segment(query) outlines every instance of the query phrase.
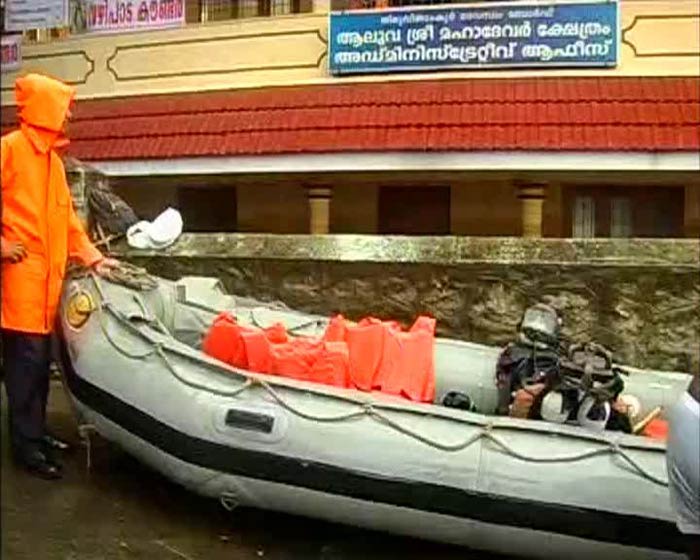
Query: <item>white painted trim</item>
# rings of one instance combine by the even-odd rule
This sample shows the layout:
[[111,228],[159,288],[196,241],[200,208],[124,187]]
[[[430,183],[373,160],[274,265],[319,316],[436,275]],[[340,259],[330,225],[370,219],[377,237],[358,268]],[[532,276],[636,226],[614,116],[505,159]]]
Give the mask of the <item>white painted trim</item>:
[[278,173],[301,172],[305,173],[375,171],[598,171],[700,171],[700,154],[691,152],[599,152],[489,151],[485,152],[361,152],[314,154],[183,158],[143,160],[95,161],[89,164],[109,176]]

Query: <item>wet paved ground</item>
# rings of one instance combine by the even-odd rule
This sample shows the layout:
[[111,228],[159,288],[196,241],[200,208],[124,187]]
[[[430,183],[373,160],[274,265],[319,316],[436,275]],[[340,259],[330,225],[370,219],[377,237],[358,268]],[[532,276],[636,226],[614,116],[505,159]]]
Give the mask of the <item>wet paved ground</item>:
[[2,544],[0,556],[8,560],[40,559],[45,560],[231,560],[357,560],[386,559],[505,560],[459,548],[449,547],[291,516],[249,509],[228,513],[216,501],[202,499],[172,484],[106,442],[98,440],[93,444],[92,469],[87,472],[84,449],[79,446],[74,421],[60,383],[53,383],[49,411],[49,423],[56,433],[75,445],[73,453],[66,457],[66,473],[63,481],[51,482],[35,479],[16,469],[9,459],[6,432],[6,400],[2,393]]

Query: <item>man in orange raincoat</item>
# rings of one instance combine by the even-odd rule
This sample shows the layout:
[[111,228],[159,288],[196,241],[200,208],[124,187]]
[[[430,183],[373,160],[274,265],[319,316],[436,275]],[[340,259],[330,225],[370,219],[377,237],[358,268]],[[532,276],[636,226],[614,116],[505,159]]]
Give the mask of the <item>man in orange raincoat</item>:
[[64,133],[74,95],[74,89],[54,79],[39,74],[29,74],[16,80],[15,89],[20,125],[19,129],[4,135],[1,140],[2,231],[1,236],[1,310],[2,348],[5,383],[8,398],[11,441],[15,460],[31,472],[44,478],[58,478],[61,474],[60,464],[55,460],[54,451],[67,446],[46,432],[45,415],[49,386],[50,340],[68,258],[76,258],[102,275],[118,262],[105,258],[91,243],[74,211],[62,161],[56,150],[68,144]]

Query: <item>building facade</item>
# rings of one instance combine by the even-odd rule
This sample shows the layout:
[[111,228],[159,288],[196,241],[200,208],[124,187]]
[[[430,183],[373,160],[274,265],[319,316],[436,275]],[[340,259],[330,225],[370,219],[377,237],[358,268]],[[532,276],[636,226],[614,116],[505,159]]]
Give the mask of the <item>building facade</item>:
[[[169,205],[181,210],[187,231],[566,237],[700,237],[700,7],[695,0],[623,0],[579,7],[583,10],[615,5],[614,57],[595,65],[585,58],[601,53],[580,41],[579,64],[551,64],[540,49],[538,63],[492,63],[513,56],[513,48],[544,49],[544,41],[497,43],[502,34],[520,32],[504,23],[492,38],[490,52],[468,49],[496,27],[473,21],[500,8],[494,3],[427,6],[393,2],[328,4],[327,0],[187,0],[181,25],[162,29],[104,33],[86,30],[92,4],[83,1],[83,12],[71,12],[71,28],[24,32],[21,68],[2,73],[2,131],[16,125],[12,85],[17,74],[38,69],[74,84],[78,92],[69,154],[100,171],[143,217],[151,218]],[[549,25],[549,36],[573,28],[581,38],[601,29],[567,19]],[[450,12],[470,23],[458,26],[444,22],[426,27],[427,16],[448,18]],[[416,51],[424,29],[436,29],[444,36]],[[533,7],[527,2],[513,2],[508,17]],[[375,63],[380,57],[404,57],[405,65]],[[554,2],[541,8],[558,9],[568,3]],[[393,41],[397,47],[389,56],[385,47]]]

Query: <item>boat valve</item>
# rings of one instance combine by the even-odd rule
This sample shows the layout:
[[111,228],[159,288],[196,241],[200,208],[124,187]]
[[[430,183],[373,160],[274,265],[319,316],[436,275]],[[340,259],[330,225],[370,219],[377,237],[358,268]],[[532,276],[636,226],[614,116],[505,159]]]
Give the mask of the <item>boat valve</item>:
[[75,329],[80,329],[87,321],[95,308],[94,302],[89,293],[82,291],[71,296],[68,302],[66,313],[66,319],[69,325]]

